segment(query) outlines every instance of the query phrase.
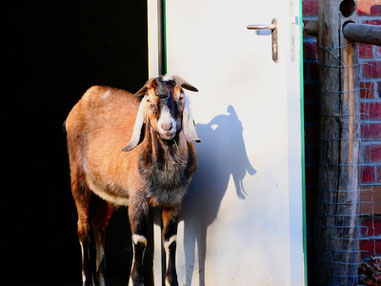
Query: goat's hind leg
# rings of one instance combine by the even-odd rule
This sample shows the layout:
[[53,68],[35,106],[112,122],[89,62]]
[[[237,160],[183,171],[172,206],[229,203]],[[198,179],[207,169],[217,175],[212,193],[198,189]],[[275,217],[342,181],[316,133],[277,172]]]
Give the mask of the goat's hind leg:
[[94,215],[92,221],[92,225],[94,233],[95,242],[96,250],[96,269],[95,267],[97,285],[102,286],[108,285],[107,276],[106,264],[105,251],[105,242],[107,229],[109,225],[110,220],[115,209],[114,205],[103,200],[99,198],[93,197],[96,198],[96,204],[93,204],[94,209]]
[[77,210],[78,218],[78,236],[81,247],[82,257],[82,278],[83,286],[95,286],[95,281],[94,277],[95,271],[95,262],[94,255],[95,253],[94,242],[92,238],[92,232],[90,224],[90,205],[92,196],[93,196],[91,192],[84,183],[80,182],[76,177],[72,176],[72,181],[71,185],[72,189],[72,193],[74,198]]

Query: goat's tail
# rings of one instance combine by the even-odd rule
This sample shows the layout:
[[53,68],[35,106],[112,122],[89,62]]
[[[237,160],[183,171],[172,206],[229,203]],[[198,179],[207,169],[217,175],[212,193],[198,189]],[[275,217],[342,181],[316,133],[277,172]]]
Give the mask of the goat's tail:
[[67,120],[66,118],[62,125],[62,127],[64,131],[64,132],[68,133],[67,132],[66,126]]

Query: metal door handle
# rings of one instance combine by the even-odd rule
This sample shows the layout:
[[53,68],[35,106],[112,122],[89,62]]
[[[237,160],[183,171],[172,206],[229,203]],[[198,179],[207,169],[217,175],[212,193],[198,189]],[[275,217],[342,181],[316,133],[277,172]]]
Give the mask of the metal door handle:
[[276,29],[276,25],[272,24],[267,24],[269,25],[263,24],[258,24],[254,25],[249,25],[248,24],[247,29],[252,30],[272,30]]
[[271,23],[272,24],[264,24],[248,25],[247,28],[249,30],[271,30],[272,40],[272,57],[273,61],[277,63],[279,59],[278,40],[278,33],[277,20],[274,18]]

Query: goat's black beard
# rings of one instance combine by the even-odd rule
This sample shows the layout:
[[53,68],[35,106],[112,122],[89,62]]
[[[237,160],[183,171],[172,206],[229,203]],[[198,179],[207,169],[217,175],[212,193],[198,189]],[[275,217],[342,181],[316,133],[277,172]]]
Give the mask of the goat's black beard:
[[181,158],[181,152],[179,148],[179,140],[180,136],[179,135],[180,131],[177,131],[176,134],[173,139],[168,140],[162,139],[159,133],[156,133],[157,139],[159,144],[166,155],[167,160],[169,160],[178,164],[182,165],[186,165],[186,160],[185,162],[183,158]]
[[172,139],[168,140],[164,139],[160,137],[165,146],[169,147],[176,148],[176,144],[178,147],[179,141],[179,132],[176,132],[176,134]]

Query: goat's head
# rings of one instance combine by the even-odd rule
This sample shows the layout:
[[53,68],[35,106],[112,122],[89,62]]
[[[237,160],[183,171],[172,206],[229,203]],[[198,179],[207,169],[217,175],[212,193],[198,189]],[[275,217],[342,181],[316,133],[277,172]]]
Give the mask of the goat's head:
[[171,140],[182,130],[188,142],[196,141],[201,142],[197,136],[191,112],[190,103],[188,98],[184,93],[183,88],[192,91],[197,92],[198,90],[178,76],[166,77],[161,76],[149,79],[146,83],[135,95],[142,98],[137,115],[132,136],[128,144],[122,151],[129,151],[134,149],[139,143],[140,137],[144,123],[145,122],[149,123],[155,132],[157,132],[163,140]]

